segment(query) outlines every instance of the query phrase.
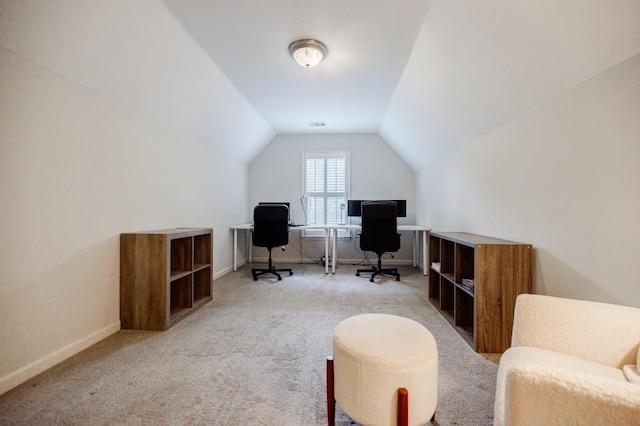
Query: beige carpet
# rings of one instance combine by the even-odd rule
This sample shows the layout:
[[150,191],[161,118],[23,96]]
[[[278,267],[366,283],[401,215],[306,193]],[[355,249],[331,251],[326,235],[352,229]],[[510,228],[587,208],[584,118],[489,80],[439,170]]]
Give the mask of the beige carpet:
[[[294,275],[278,282],[268,277],[253,282],[248,265],[214,282],[214,301],[165,332],[121,331],[0,397],[0,424],[51,425],[196,425],[326,425],[325,358],[331,354],[331,339],[334,327],[342,320],[356,314],[375,312],[405,316],[424,324],[435,336],[439,351],[439,401],[436,418],[439,425],[492,425],[496,364],[475,353],[427,301],[426,279],[417,268],[401,267],[402,278],[400,282],[387,278],[375,283],[354,276],[355,266],[340,265],[335,275],[325,275],[322,267],[315,265],[293,265]],[[338,425],[354,424],[345,414],[338,410]]]

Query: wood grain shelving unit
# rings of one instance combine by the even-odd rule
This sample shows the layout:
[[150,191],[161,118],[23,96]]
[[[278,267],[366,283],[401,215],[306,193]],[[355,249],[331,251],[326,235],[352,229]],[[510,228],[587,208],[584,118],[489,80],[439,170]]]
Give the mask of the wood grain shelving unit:
[[120,243],[120,306],[121,328],[126,329],[165,330],[210,301],[212,297],[212,228],[177,228],[165,230],[121,234]]
[[[429,243],[429,269],[428,280],[429,300],[477,352],[488,353],[502,353],[510,346],[516,296],[522,293],[532,293],[532,245],[525,244],[467,233],[449,232],[431,232]],[[469,279],[475,282],[474,290],[470,291],[462,285],[462,279]]]

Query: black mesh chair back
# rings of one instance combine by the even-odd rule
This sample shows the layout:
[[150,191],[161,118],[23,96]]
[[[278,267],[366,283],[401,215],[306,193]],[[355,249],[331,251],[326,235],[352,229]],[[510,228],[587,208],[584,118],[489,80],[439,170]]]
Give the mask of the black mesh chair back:
[[376,253],[378,257],[377,267],[373,267],[369,269],[358,269],[356,275],[360,275],[361,272],[371,272],[370,282],[373,282],[376,275],[384,274],[394,276],[398,281],[400,278],[397,268],[382,268],[382,262],[381,258],[384,253],[391,252],[397,252],[400,248],[400,235],[397,231],[397,204],[393,201],[369,201],[362,203],[362,230],[360,236],[360,248],[364,251],[370,251]]
[[288,226],[289,210],[286,205],[257,205],[254,209],[253,225],[254,223],[252,238],[254,246],[270,248],[288,245]]
[[397,207],[395,202],[389,201],[371,201],[362,203],[362,229],[360,239],[360,249],[367,251],[371,251],[379,254],[398,251],[400,247],[397,230]]
[[270,204],[266,205],[259,205],[254,208],[254,219],[252,237],[253,246],[264,247],[268,249],[269,256],[267,268],[252,268],[252,275],[255,282],[260,275],[269,274],[275,275],[279,281],[282,279],[280,272],[288,272],[292,276],[292,269],[278,269],[273,266],[272,255],[272,249],[276,247],[283,247],[288,244],[288,226],[289,210],[286,205],[279,205]]

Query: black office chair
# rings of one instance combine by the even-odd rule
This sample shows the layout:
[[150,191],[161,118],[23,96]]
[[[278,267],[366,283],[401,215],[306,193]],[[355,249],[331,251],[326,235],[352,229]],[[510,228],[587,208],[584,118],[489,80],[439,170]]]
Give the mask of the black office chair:
[[374,276],[382,274],[395,276],[397,282],[401,279],[397,268],[383,268],[381,258],[383,253],[399,251],[400,245],[400,235],[397,231],[397,204],[393,201],[369,201],[362,203],[362,209],[361,213],[362,221],[362,230],[360,236],[360,248],[364,251],[371,251],[376,253],[378,257],[377,267],[369,269],[358,269],[356,273],[357,276],[364,272],[366,273],[371,272],[370,282],[374,282]]
[[290,277],[293,274],[292,269],[278,269],[273,266],[272,257],[272,249],[275,247],[282,247],[288,244],[288,226],[289,210],[286,205],[259,205],[254,208],[253,231],[252,236],[253,246],[266,247],[269,253],[268,265],[268,269],[252,268],[252,273],[254,281],[258,281],[258,276],[265,274],[272,274],[276,276],[279,282],[282,278],[279,272],[289,272]]

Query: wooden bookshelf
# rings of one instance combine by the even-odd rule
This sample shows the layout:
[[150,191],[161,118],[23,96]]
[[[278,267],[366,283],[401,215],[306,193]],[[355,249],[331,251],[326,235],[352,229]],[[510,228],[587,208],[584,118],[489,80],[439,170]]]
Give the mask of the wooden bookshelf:
[[[450,232],[431,232],[429,243],[429,275],[428,280],[429,300],[476,351],[484,353],[501,353],[510,347],[516,296],[522,293],[532,293],[532,245],[466,233]],[[463,280],[473,280],[475,286],[472,290],[464,286]]]
[[212,297],[212,229],[204,228],[177,228],[175,229],[121,234],[120,243],[120,305],[121,327],[126,329],[165,330],[210,301]]

